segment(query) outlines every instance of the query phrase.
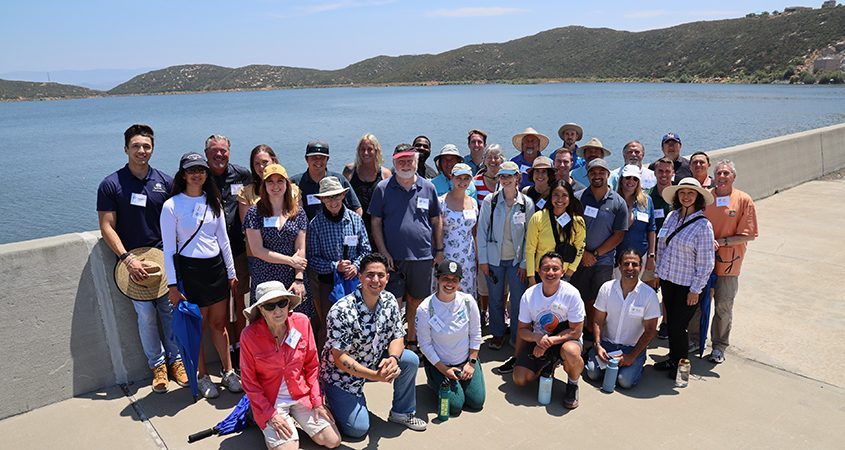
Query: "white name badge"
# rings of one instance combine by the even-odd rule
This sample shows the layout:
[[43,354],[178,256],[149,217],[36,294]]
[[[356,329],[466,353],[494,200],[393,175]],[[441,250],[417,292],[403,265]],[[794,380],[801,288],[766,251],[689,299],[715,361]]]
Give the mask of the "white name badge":
[[240,192],[243,187],[243,184],[239,183],[235,183],[237,184],[231,184],[230,187],[230,194],[235,196]]
[[643,317],[644,315],[644,307],[638,307],[632,304],[629,309],[629,315],[633,317]]
[[267,217],[263,218],[263,225],[264,227],[268,227],[277,228],[278,226],[279,221],[279,217],[275,216],[273,217]]
[[307,203],[309,206],[313,205],[320,204],[320,200],[316,196],[312,194],[308,194],[307,197]]
[[429,210],[429,199],[427,198],[418,197],[416,205],[418,209]]
[[144,207],[146,206],[147,196],[144,194],[137,193],[133,193],[132,192],[130,201],[131,205],[135,206]]
[[648,222],[649,220],[649,216],[646,212],[637,211],[636,214],[636,219],[637,221]]
[[542,209],[546,203],[546,200],[544,199],[540,199],[536,204],[537,209]]
[[719,207],[725,207],[729,206],[730,196],[723,196],[721,197],[716,197],[716,206]]
[[598,209],[594,207],[590,206],[586,206],[584,212],[585,216],[591,217],[592,218],[596,218],[598,213]]
[[207,207],[205,203],[196,203],[193,210],[192,217],[198,221],[202,220],[204,217]]
[[565,227],[571,220],[571,218],[568,213],[564,212],[564,213],[557,217],[557,222],[561,227]]
[[665,211],[662,209],[655,209],[654,212],[655,218],[664,218],[665,216]]
[[524,174],[525,172],[526,174],[527,170],[531,168],[531,166],[525,165],[521,165],[520,168],[520,172]]
[[513,223],[519,225],[523,225],[525,222],[525,213],[521,212],[517,212],[513,214]]
[[658,238],[663,238],[667,237],[668,233],[666,228],[662,226],[657,235]]
[[294,328],[290,328],[287,338],[285,339],[285,343],[291,347],[291,348],[295,348],[301,337],[301,333]]
[[349,246],[357,246],[359,241],[359,240],[357,235],[346,235],[348,236],[344,236],[344,239],[343,244]]
[[463,210],[463,216],[465,220],[475,220],[476,218],[476,214],[475,210],[471,209],[467,209],[469,210]]
[[439,317],[435,316],[434,316],[430,318],[429,323],[432,328],[436,331],[441,332],[445,325]]

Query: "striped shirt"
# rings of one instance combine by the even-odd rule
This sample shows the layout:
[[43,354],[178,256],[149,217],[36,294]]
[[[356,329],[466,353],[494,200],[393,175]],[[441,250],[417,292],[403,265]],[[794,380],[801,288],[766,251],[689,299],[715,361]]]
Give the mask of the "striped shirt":
[[473,179],[473,183],[476,189],[476,195],[479,205],[483,202],[484,198],[492,192],[487,188],[485,184],[484,177],[485,172],[481,172],[476,175]]
[[[698,294],[702,292],[713,270],[715,262],[714,237],[713,229],[709,220],[698,220],[685,228],[675,235],[667,247],[666,242],[667,237],[683,224],[677,209],[673,210],[665,220],[663,226],[658,234],[658,251],[655,275],[660,278],[682,286],[690,286],[690,292]],[[685,218],[685,222],[704,215],[703,211],[698,211]]]

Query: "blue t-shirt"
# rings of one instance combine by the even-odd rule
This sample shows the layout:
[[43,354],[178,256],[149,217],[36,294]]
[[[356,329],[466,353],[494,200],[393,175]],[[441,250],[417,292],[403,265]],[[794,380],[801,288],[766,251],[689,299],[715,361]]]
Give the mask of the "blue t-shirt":
[[[573,164],[569,171],[572,171],[581,167],[586,166],[586,160],[582,157],[578,155],[576,150],[580,147],[576,144],[574,148],[573,148],[571,152]],[[553,161],[554,161],[557,153],[557,149],[548,157]]]
[[432,232],[431,218],[440,216],[440,205],[434,185],[430,181],[418,176],[411,188],[407,190],[400,185],[394,175],[388,179],[380,181],[373,192],[368,212],[374,217],[382,217],[385,246],[394,260],[424,260],[433,259]]
[[[452,187],[452,183],[442,172],[430,181],[434,184],[438,196],[442,196],[450,191]],[[474,199],[478,198],[476,197],[477,192],[473,182],[471,182],[469,186],[466,190],[466,195]]]
[[156,169],[150,167],[145,178],[139,179],[132,174],[127,165],[106,177],[99,185],[97,193],[97,212],[116,212],[115,230],[123,245],[128,250],[148,246],[162,249],[161,229],[159,220],[163,205],[169,196],[173,182],[172,177]]
[[616,251],[620,252],[629,248],[636,250],[643,257],[648,249],[648,232],[656,232],[656,224],[653,204],[650,197],[647,197],[647,207],[644,208],[636,203],[633,212],[633,221],[629,226],[621,243],[617,246]]
[[[584,208],[584,216],[586,228],[586,236],[585,249],[592,252],[606,241],[615,231],[626,231],[628,227],[628,209],[625,200],[617,193],[609,189],[603,198],[596,200],[590,187],[576,193],[576,197],[580,200]],[[597,265],[613,265],[615,257],[615,249],[602,255],[598,258]]]

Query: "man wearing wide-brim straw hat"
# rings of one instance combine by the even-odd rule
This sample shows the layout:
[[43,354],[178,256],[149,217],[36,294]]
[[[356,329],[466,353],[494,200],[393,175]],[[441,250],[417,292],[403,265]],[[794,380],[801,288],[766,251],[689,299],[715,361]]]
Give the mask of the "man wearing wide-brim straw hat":
[[520,154],[510,159],[519,166],[522,177],[519,187],[521,189],[532,184],[530,179],[527,174],[527,170],[532,167],[534,159],[549,145],[549,138],[541,133],[528,126],[524,131],[513,136],[512,141],[514,147],[520,151]]
[[565,150],[569,151],[572,156],[573,164],[570,170],[574,170],[587,164],[583,157],[579,156],[576,152],[578,148],[577,142],[583,138],[583,130],[581,126],[576,123],[565,123],[558,129],[558,135],[563,142],[562,146],[554,151],[549,157],[553,161],[554,161],[558,151]]
[[581,157],[586,161],[585,165],[577,169],[572,170],[571,173],[572,178],[586,186],[590,186],[587,167],[590,161],[599,158],[605,159],[613,153],[603,146],[602,142],[593,136],[586,144],[577,148],[576,154]]

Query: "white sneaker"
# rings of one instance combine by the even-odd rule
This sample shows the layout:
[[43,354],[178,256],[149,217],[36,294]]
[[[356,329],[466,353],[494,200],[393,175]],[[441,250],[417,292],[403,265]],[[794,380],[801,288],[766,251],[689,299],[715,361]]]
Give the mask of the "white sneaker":
[[208,375],[198,379],[198,387],[199,391],[204,398],[211,399],[219,397],[219,391],[215,384],[213,383]]
[[412,414],[401,414],[390,411],[389,416],[389,421],[392,422],[403,425],[412,430],[417,431],[422,431],[426,430],[427,426],[426,422]]
[[235,393],[242,392],[242,388],[240,378],[234,370],[230,370],[230,371],[222,375],[222,380],[221,384],[229,391]]
[[708,359],[711,362],[718,364],[722,363],[725,361],[725,357],[723,351],[717,349],[713,349],[711,354]]

